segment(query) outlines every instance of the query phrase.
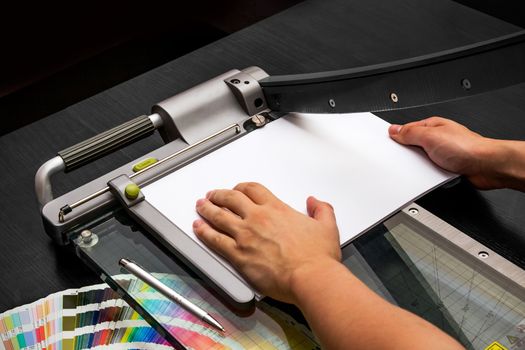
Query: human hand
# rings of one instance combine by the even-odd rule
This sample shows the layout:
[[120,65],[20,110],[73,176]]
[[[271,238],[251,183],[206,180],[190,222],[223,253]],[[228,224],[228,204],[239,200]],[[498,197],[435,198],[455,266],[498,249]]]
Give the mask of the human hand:
[[333,209],[329,204],[310,197],[306,200],[308,216],[293,209],[280,200],[262,185],[255,183],[241,183],[232,190],[211,190],[204,199],[197,200],[196,209],[205,220],[196,220],[193,225],[194,232],[205,244],[228,260],[257,290],[266,295],[282,301],[294,303],[297,299],[294,289],[294,279],[303,272],[313,266],[327,262],[340,261],[341,255],[338,230]]
[[402,125],[391,125],[389,129],[390,137],[401,144],[421,146],[433,162],[446,170],[464,175],[477,187],[481,189],[489,189],[505,187],[497,173],[501,166],[501,162],[505,160],[497,156],[502,154],[500,141],[483,137],[458,123],[441,117],[433,117]]

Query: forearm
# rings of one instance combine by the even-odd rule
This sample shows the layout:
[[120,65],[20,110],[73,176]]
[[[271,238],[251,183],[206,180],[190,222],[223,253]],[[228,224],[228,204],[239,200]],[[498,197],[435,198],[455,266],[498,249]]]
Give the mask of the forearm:
[[326,261],[314,266],[306,267],[294,276],[293,287],[296,298],[295,302],[304,314],[309,323],[320,340],[324,349],[346,349],[353,348],[382,349],[400,348],[407,349],[421,348],[421,344],[425,344],[425,349],[432,349],[432,345],[437,349],[457,349],[462,348],[457,342],[431,324],[418,317],[387,302],[373,292],[347,270],[345,266],[335,261]]
[[482,176],[493,179],[496,183],[496,187],[505,188],[510,188],[522,191],[525,191],[525,141],[515,141],[505,140],[487,139],[487,146],[480,156],[480,162],[482,162]]

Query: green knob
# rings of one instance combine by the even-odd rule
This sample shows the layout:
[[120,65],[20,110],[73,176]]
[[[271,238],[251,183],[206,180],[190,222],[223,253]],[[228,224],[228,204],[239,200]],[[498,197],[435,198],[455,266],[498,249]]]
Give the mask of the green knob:
[[126,197],[130,200],[134,200],[139,196],[140,192],[140,187],[132,182],[125,187],[125,193]]

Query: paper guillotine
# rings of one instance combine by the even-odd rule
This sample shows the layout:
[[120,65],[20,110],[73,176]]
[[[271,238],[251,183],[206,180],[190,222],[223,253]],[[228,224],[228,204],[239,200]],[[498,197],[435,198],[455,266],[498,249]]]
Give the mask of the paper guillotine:
[[[252,290],[235,278],[183,232],[146,202],[139,189],[223,146],[257,130],[291,112],[324,113],[373,112],[407,108],[462,98],[525,82],[525,31],[510,35],[459,48],[399,61],[338,71],[286,76],[269,76],[263,69],[256,67],[230,71],[161,102],[153,107],[150,115],[141,116],[62,151],[41,166],[35,177],[35,186],[46,231],[58,244],[72,246],[80,258],[90,266],[173,345],[182,349],[186,346],[184,338],[169,328],[164,318],[158,316],[117,278],[122,273],[118,265],[118,257],[133,257],[152,272],[177,275],[193,292],[203,296],[210,305],[229,308],[232,318],[245,319],[248,324],[258,317],[253,311],[258,305]],[[442,326],[465,344],[472,340],[466,324],[457,319],[478,320],[495,311],[490,309],[500,293],[508,293],[505,304],[511,311],[492,321],[495,338],[524,318],[525,271],[417,205],[411,204],[343,249],[344,263],[371,287],[386,298]],[[158,129],[165,145],[74,190],[55,198],[52,191],[51,178],[54,173],[76,169],[112,151],[152,134]],[[382,264],[371,251],[383,252],[391,259],[387,262],[403,276],[403,283],[382,271]],[[448,293],[442,293],[439,283],[446,285]],[[466,297],[467,303],[457,302]],[[475,276],[475,282],[467,278]]]

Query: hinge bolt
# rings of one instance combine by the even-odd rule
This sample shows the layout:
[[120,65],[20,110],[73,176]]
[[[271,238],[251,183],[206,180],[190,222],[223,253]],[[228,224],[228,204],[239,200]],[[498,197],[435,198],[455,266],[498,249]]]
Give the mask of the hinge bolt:
[[266,124],[266,119],[264,116],[257,114],[258,115],[254,115],[251,119],[253,123],[254,123],[256,127],[260,127]]

